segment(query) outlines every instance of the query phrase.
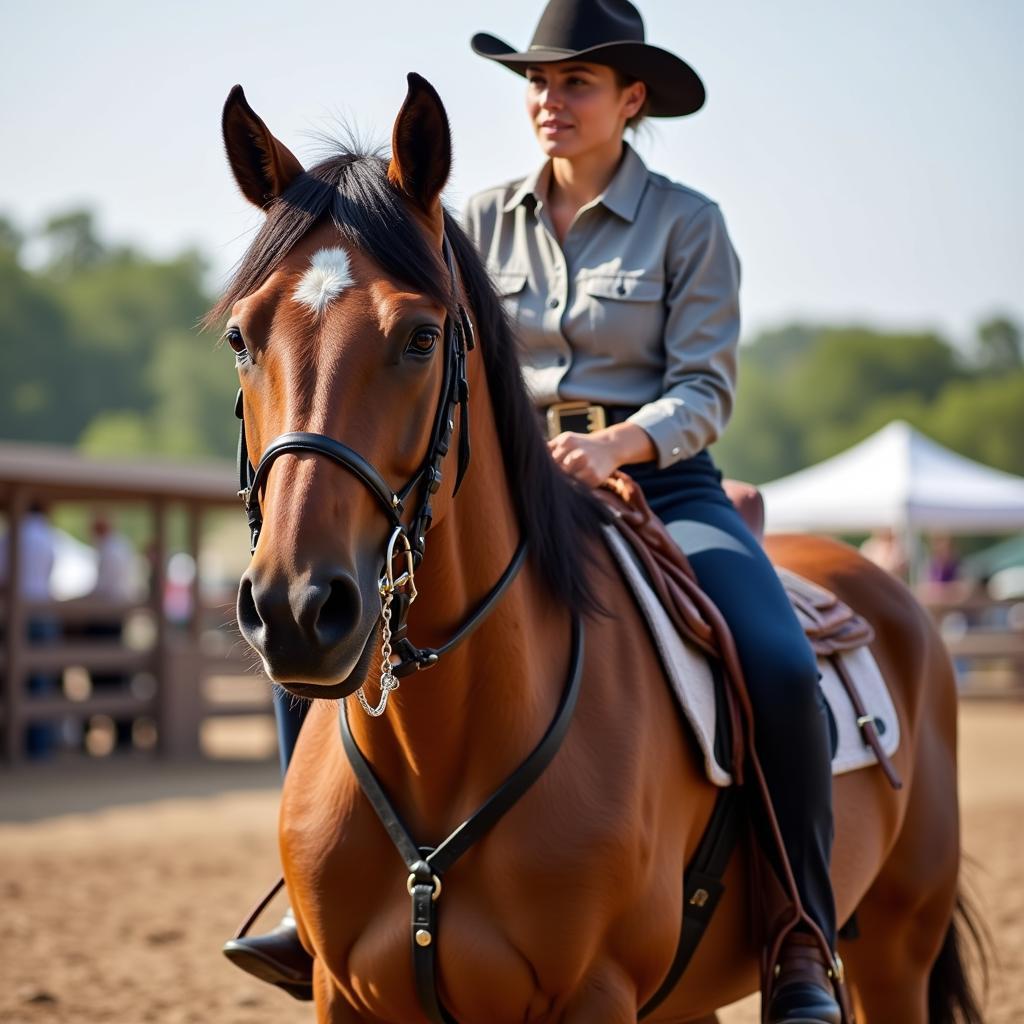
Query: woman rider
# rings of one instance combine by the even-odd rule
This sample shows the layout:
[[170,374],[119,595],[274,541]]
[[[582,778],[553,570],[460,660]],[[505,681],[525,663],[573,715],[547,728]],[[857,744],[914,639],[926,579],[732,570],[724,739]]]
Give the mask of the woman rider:
[[[702,586],[724,614],[735,637],[756,716],[757,745],[804,909],[834,950],[837,930],[829,867],[832,832],[830,735],[815,660],[772,566],[723,491],[708,449],[724,427],[733,406],[739,328],[739,269],[719,206],[701,194],[649,170],[622,137],[642,116],[686,116],[703,106],[704,88],[696,73],[677,56],[645,43],[641,15],[628,0],[550,0],[525,53],[486,33],[473,37],[473,50],[527,78],[527,113],[546,162],[532,174],[473,196],[465,221],[517,325],[524,376],[534,401],[545,412],[551,455],[565,472],[594,487],[621,467],[639,484],[649,503],[688,556]],[[824,959],[811,935],[796,932],[784,952],[767,1019],[771,1024],[839,1022],[840,1013]]]
[[[734,634],[756,717],[757,746],[805,912],[834,950],[837,926],[829,870],[832,831],[830,740],[816,661],[770,563],[724,493],[707,447],[718,438],[732,410],[739,331],[739,267],[718,205],[699,193],[649,170],[622,136],[645,116],[674,117],[694,113],[704,102],[704,85],[688,64],[669,52],[645,43],[641,14],[626,0],[550,0],[526,52],[485,33],[472,38],[473,51],[527,77],[527,112],[546,162],[533,174],[473,196],[465,220],[517,326],[525,381],[548,427],[550,454],[564,471],[594,487],[620,467],[631,475],[688,557],[702,586],[722,611]],[[825,959],[815,938],[799,930],[788,939],[767,1017],[769,1024],[839,1024],[841,1017]],[[287,917],[273,933],[230,942],[225,950],[236,964],[268,980],[293,986],[310,967]],[[287,760],[300,722],[278,702],[283,758]]]

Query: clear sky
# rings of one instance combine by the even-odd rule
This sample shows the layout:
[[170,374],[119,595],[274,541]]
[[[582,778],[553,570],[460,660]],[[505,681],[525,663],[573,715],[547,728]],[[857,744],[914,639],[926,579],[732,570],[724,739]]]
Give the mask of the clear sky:
[[[743,302],[747,333],[792,319],[871,320],[884,325],[935,327],[965,339],[979,319],[999,309],[1024,320],[1024,1],[1010,0],[642,0],[649,39],[692,62],[708,86],[708,104],[693,118],[654,123],[637,146],[652,167],[717,199],[724,211],[744,268]],[[530,170],[540,160],[523,109],[522,80],[471,53],[467,39],[477,30],[488,30],[524,49],[543,4],[452,0],[389,0],[385,3],[312,0],[211,0],[204,4],[101,0],[28,4],[0,0],[0,210],[28,228],[75,203],[96,208],[104,235],[168,254],[189,243],[206,252],[219,279],[241,254],[259,218],[238,195],[224,161],[219,131],[220,108],[231,84],[241,81],[254,108],[301,159],[317,156],[316,135],[345,117],[374,141],[385,140],[405,92],[405,72],[416,69],[436,86],[450,114],[457,158],[447,197],[456,209],[474,191]]]

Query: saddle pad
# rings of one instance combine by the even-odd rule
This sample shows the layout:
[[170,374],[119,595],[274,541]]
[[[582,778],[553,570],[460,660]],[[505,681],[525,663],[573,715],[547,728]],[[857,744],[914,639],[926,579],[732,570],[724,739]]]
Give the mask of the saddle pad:
[[[731,773],[717,762],[714,755],[716,728],[716,704],[712,671],[704,654],[697,648],[681,639],[627,544],[613,527],[605,527],[607,542],[633,592],[649,626],[675,697],[694,734],[702,753],[708,778],[715,785],[726,787],[732,784]],[[837,728],[838,740],[832,763],[833,774],[838,775],[876,764],[875,754],[863,740],[856,713],[835,669],[828,658],[819,658],[822,689]],[[898,717],[881,673],[867,646],[840,654],[869,714],[875,717],[883,750],[890,757],[899,746],[900,730]]]

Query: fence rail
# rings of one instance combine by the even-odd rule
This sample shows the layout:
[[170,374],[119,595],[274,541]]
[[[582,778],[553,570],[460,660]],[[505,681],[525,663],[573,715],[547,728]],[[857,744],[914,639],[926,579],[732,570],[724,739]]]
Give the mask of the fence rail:
[[[202,607],[194,625],[162,631],[154,627],[152,604],[83,600],[26,604],[23,621],[27,628],[14,658],[15,676],[10,680],[0,675],[0,732],[8,738],[7,762],[16,763],[24,758],[26,730],[34,724],[76,721],[83,725],[101,715],[114,720],[148,719],[155,729],[157,754],[175,759],[200,755],[203,723],[210,719],[272,715],[270,685],[253,672],[253,659],[242,650],[227,626],[224,607]],[[143,624],[137,636],[122,637],[122,627],[129,633],[133,617]],[[92,638],[86,634],[97,627],[105,627],[109,635]],[[46,630],[32,630],[32,623],[46,623]],[[0,605],[0,623],[7,622]]]
[[968,698],[989,699],[1024,699],[1024,602],[1017,600],[992,600],[975,593],[959,598],[942,599],[941,595],[929,594],[922,599],[938,625],[955,666],[961,695]]

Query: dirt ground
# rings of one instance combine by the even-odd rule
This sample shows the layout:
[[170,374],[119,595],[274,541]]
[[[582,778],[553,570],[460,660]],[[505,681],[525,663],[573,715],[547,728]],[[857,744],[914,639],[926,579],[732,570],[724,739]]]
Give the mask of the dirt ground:
[[[275,824],[278,784],[273,764],[207,764],[170,768],[131,759],[84,766],[57,765],[0,774],[0,1016],[3,1024],[214,1024],[310,1024],[313,1011],[236,971],[220,955],[217,948],[276,872]],[[989,1024],[1019,1024],[1024,1015],[1024,706],[969,703],[963,707],[961,768],[966,850],[973,861],[966,874],[998,946],[999,964],[993,974],[986,1019]],[[722,1013],[724,1024],[754,1024],[757,1003],[749,1000]]]

